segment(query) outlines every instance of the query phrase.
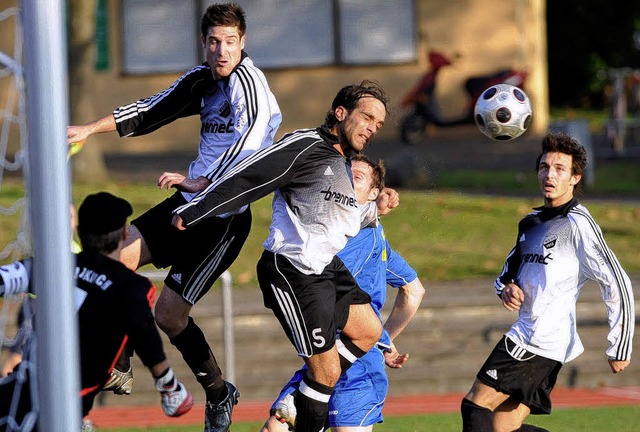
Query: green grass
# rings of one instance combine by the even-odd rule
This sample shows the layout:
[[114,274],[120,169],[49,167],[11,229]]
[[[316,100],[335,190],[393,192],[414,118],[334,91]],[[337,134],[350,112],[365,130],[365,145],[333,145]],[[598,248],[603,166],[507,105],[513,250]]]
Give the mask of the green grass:
[[[618,407],[567,409],[557,409],[549,416],[529,416],[527,423],[546,428],[551,431],[574,432],[601,432],[605,431],[626,432],[636,432],[640,423],[640,406],[622,406]],[[436,414],[395,417],[388,416],[382,424],[375,426],[374,431],[379,432],[423,432],[427,431],[448,432],[459,432],[461,428],[461,421],[458,413],[449,413],[447,414]],[[138,432],[142,431],[165,432],[174,431],[193,432],[202,430],[202,426],[180,428],[124,429],[99,429],[104,431],[117,432]],[[251,423],[234,423],[232,428],[233,432],[256,432],[262,425],[261,421]]]
[[[435,190],[460,190],[468,192],[481,192],[500,194],[538,196],[538,187],[536,173],[532,170],[519,170],[481,171],[473,170],[457,170],[440,173],[435,186]],[[600,161],[595,169],[593,187],[584,190],[583,196],[590,197],[617,197],[621,198],[638,197],[640,192],[640,164],[628,161]]]
[[[542,202],[535,192],[521,197],[495,196],[457,192],[401,190],[401,207],[383,218],[386,233],[391,245],[414,266],[422,278],[432,281],[493,277],[500,271],[504,258],[514,244],[518,220]],[[610,203],[582,198],[601,227],[609,244],[628,273],[640,273],[640,252],[635,239],[640,238],[640,200]],[[255,265],[262,250],[262,243],[267,235],[271,215],[270,196],[253,204],[253,228],[246,245],[231,271],[236,286],[256,286]],[[98,190],[107,190],[131,200],[136,216],[172,193],[151,186],[120,182],[101,185],[75,185],[74,190],[74,201],[79,204],[83,197]],[[0,247],[16,236],[17,216],[7,216],[0,227]],[[19,197],[20,185],[5,180],[0,196],[0,204],[6,205]],[[476,176],[479,185],[482,176]]]

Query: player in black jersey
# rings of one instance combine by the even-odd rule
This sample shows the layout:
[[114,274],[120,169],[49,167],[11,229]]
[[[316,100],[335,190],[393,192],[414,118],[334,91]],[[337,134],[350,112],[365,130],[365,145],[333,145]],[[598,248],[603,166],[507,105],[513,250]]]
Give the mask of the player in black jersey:
[[[135,273],[118,260],[126,238],[126,220],[132,213],[131,204],[104,191],[85,198],[78,211],[79,220],[78,233],[83,250],[76,255],[74,300],[77,312],[79,335],[82,412],[85,417],[92,408],[94,399],[108,379],[114,363],[128,341],[144,364],[149,368],[161,397],[162,408],[167,416],[176,417],[188,412],[193,404],[193,397],[177,379],[165,355],[161,339],[153,318],[151,307],[156,293],[155,286],[146,278]],[[0,268],[0,295],[27,292],[29,288],[30,270],[30,260],[8,264]],[[13,396],[13,389],[17,381],[11,375],[18,375],[22,366],[18,365],[17,370],[1,383],[0,391],[0,416],[7,415]],[[29,386],[23,385],[17,422],[21,421],[20,413],[24,414],[31,409]]]
[[[301,432],[322,430],[328,411],[328,401],[341,374],[374,345],[383,330],[370,304],[370,296],[359,287],[340,259],[335,256],[345,245],[348,238],[358,234],[362,223],[375,220],[376,206],[358,206],[353,187],[349,156],[364,151],[385,121],[387,97],[376,83],[365,81],[341,89],[334,99],[323,126],[289,133],[276,143],[249,156],[231,173],[214,182],[191,202],[177,209],[174,219],[175,226],[188,231],[208,217],[234,210],[274,191],[272,222],[264,253],[257,266],[258,278],[266,306],[272,309],[298,353],[310,368],[294,396],[297,413],[296,430]],[[378,206],[386,211],[389,195],[384,194]],[[336,329],[342,329],[340,342],[336,341]]]
[[[224,432],[229,429],[231,411],[239,395],[234,385],[222,379],[222,373],[202,331],[190,316],[192,306],[203,297],[223,272],[228,269],[238,255],[250,231],[251,213],[248,206],[233,209],[221,217],[210,218],[198,227],[187,232],[179,232],[170,225],[174,208],[189,202],[198,191],[234,167],[255,150],[271,145],[281,120],[280,110],[262,71],[255,66],[244,50],[246,27],[244,11],[236,4],[211,4],[202,17],[200,29],[206,62],[191,69],[168,88],[150,97],[119,107],[111,114],[82,126],[71,126],[66,129],[69,143],[83,143],[92,134],[115,131],[122,137],[145,135],[181,117],[199,115],[201,124],[197,158],[190,164],[188,175],[167,171],[158,178],[159,188],[176,188],[178,192],[133,221],[123,253],[123,261],[131,270],[152,262],[158,268],[170,267],[155,309],[157,323],[180,352],[205,392],[206,400],[205,431]],[[109,387],[117,390],[117,383]]]

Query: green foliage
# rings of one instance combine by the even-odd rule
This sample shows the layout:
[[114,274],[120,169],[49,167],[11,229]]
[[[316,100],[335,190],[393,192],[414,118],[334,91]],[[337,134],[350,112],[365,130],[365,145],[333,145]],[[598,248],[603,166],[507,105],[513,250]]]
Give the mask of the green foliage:
[[[386,234],[392,247],[405,257],[425,280],[437,281],[495,277],[501,269],[505,257],[515,243],[517,222],[534,207],[542,204],[537,191],[534,173],[488,173],[468,171],[463,173],[455,172],[440,181],[452,190],[474,188],[472,194],[452,191],[401,191],[401,206],[383,218]],[[590,193],[580,199],[589,209],[601,226],[609,244],[628,273],[640,273],[640,254],[635,239],[640,238],[640,201],[601,202],[589,198]],[[267,237],[271,216],[271,196],[252,204],[253,226],[247,242],[231,271],[235,286],[256,286],[255,265],[263,249],[262,244]],[[118,182],[101,185],[76,185],[73,192],[74,202],[78,205],[87,194],[103,189],[131,200],[137,216],[172,193],[151,186]],[[640,191],[640,172],[630,163],[627,168],[604,168],[595,174],[605,176],[608,181],[597,182],[598,193],[607,194]],[[16,236],[17,216],[7,216],[0,227],[0,239],[5,243]],[[6,181],[0,195],[0,203],[6,203],[6,196],[19,196],[21,185]],[[501,184],[505,193],[519,193],[520,197],[481,194],[492,185]]]

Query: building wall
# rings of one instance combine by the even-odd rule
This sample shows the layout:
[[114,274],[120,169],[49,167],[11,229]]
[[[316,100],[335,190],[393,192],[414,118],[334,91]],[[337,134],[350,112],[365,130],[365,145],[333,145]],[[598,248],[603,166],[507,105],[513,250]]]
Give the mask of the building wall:
[[[389,138],[398,136],[398,125],[403,111],[396,104],[427,69],[426,53],[432,48],[449,54],[457,52],[461,55],[454,65],[443,69],[438,79],[437,93],[442,114],[447,117],[461,115],[469,102],[463,90],[463,80],[473,75],[483,74],[504,68],[524,68],[530,71],[529,84],[526,89],[533,101],[536,113],[534,127],[546,128],[547,97],[546,92],[546,50],[541,31],[544,27],[544,0],[495,0],[491,2],[480,0],[416,0],[418,40],[418,61],[408,64],[377,66],[338,66],[264,71],[279,102],[284,118],[279,134],[298,128],[320,125],[336,91],[344,85],[366,79],[378,80],[391,97],[390,116],[380,134]],[[153,94],[169,86],[180,74],[129,76],[121,75],[120,0],[110,1],[109,19],[110,69],[98,72],[90,68],[90,76],[83,85],[70,87],[89,100],[70,108],[73,123],[83,123],[108,113],[116,106]],[[149,136],[120,140],[114,133],[94,138],[106,152],[132,151],[137,152],[195,149],[200,128],[196,117],[176,122]],[[0,5],[12,3],[16,0],[0,0]]]

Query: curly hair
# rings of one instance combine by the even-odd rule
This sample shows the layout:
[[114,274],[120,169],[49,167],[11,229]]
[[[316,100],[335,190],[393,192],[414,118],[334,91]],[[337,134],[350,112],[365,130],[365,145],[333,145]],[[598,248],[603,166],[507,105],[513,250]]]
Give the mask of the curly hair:
[[211,4],[206,10],[201,19],[201,33],[203,37],[206,37],[210,27],[221,26],[238,27],[240,36],[244,36],[246,32],[246,25],[245,14],[242,8],[237,3],[227,3],[225,4]]
[[377,99],[386,107],[389,100],[383,89],[377,82],[370,80],[365,80],[358,84],[354,84],[343,87],[336,95],[332,103],[331,108],[327,113],[325,117],[325,125],[330,128],[339,123],[335,115],[335,109],[341,106],[345,108],[350,112],[356,107],[357,103],[361,98],[370,97]]

